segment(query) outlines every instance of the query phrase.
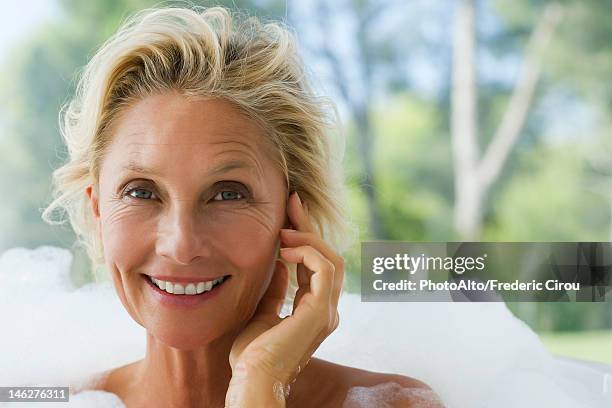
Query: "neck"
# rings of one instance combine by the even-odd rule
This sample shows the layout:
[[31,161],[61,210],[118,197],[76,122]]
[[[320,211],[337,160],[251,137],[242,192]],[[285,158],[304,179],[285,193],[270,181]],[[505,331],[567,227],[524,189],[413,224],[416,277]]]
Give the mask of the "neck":
[[229,355],[234,337],[229,335],[218,339],[199,348],[191,350],[183,350],[171,347],[161,342],[147,332],[147,346],[145,358],[141,361],[135,375],[139,386],[137,393],[150,401],[155,401],[155,406],[182,407],[224,407],[226,393],[232,374],[229,362]]

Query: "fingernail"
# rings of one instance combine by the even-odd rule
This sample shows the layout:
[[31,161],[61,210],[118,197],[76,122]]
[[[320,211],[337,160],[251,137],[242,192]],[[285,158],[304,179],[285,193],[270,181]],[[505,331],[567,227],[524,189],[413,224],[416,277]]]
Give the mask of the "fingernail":
[[299,203],[301,207],[303,207],[302,202],[297,191],[296,190],[296,195]]
[[283,228],[282,230],[281,228],[281,231],[289,233],[293,233],[297,231],[293,229],[287,229]]

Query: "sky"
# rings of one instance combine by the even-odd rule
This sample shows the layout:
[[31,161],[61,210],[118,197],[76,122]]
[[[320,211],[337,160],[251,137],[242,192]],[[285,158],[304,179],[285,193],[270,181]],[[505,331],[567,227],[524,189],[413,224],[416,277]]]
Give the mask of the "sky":
[[57,5],[56,0],[29,0],[27,8],[24,8],[24,2],[15,0],[10,0],[3,3],[2,12],[0,19],[0,62],[4,60],[9,50],[17,43],[25,38],[40,24],[46,20],[53,18],[59,11]]

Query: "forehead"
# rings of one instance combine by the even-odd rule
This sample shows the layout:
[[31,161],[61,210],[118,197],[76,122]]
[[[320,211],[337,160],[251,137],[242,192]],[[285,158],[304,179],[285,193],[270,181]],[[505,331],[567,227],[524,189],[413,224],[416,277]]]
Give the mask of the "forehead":
[[191,155],[194,159],[222,154],[249,156],[254,160],[260,160],[270,153],[271,143],[266,136],[262,127],[233,104],[222,99],[187,100],[179,94],[170,93],[147,97],[126,109],[121,115],[114,133],[110,154],[124,156],[133,161],[143,157],[159,156],[166,160],[188,160]]

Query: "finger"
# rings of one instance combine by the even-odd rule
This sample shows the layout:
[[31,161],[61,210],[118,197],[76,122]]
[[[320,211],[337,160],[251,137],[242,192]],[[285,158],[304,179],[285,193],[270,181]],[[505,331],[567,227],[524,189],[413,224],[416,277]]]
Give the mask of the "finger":
[[275,269],[270,284],[258,305],[256,313],[271,314],[278,316],[282,308],[286,295],[288,287],[288,271],[286,266],[280,260],[276,260]]
[[310,279],[310,292],[317,298],[318,302],[326,302],[325,307],[328,307],[330,303],[334,280],[334,264],[326,258],[317,250],[311,246],[307,245],[298,247],[281,249],[281,256],[287,261],[293,263],[303,263],[306,268],[310,269],[313,273]]
[[305,210],[298,194],[297,191],[292,193],[292,194],[288,201],[287,212],[289,220],[296,230],[305,231],[310,232],[314,230],[310,221],[308,215]]
[[293,307],[292,312],[293,314],[300,303],[302,296],[310,291],[310,280],[313,272],[304,265],[300,263],[301,264],[297,264],[297,271],[296,269],[298,287],[293,302]]
[[344,260],[330,245],[314,232],[305,232],[292,229],[281,229],[280,232],[281,242],[288,247],[295,247],[305,245],[310,245],[314,247],[337,266],[343,264]]
[[[302,263],[297,263],[297,276],[298,284],[302,284],[302,289],[299,295],[294,303],[294,310],[299,304],[301,297],[310,290],[310,282],[313,272],[309,269]],[[303,224],[302,228],[305,233],[310,233],[314,234],[314,232],[309,232],[314,230],[311,223],[306,202],[302,201],[297,192],[296,195],[298,199],[297,199],[305,226]],[[293,247],[300,245],[289,245]]]
[[[333,264],[336,272],[334,276],[334,282],[332,291],[334,304],[337,305],[341,293],[343,288],[344,278],[344,259],[338,255],[319,237],[314,232],[310,219],[306,202],[301,204],[298,193],[294,192],[292,197],[290,197],[288,208],[288,213],[293,225],[296,225],[297,233],[311,233],[311,243],[306,238],[298,239],[299,235],[290,237],[291,233],[284,229],[281,232],[281,238],[286,245],[292,247],[300,245],[311,245],[324,254]],[[302,268],[298,263],[297,270],[297,274],[298,278],[307,276],[308,274],[302,272]]]
[[304,295],[310,291],[310,282],[313,272],[303,264],[299,263],[297,271],[297,278],[298,288],[295,295],[293,302],[293,310],[292,312],[293,314],[300,303],[301,299]]
[[[344,270],[344,258],[339,255],[323,240],[314,233],[310,232],[304,232],[287,229],[281,229],[281,242],[289,247],[296,247],[306,245],[311,245],[320,252],[333,263],[335,268],[332,300],[337,307],[339,297],[343,288],[345,271]],[[310,279],[310,274],[302,273],[298,270],[297,275],[299,284],[301,279],[307,280],[307,284]]]
[[[314,236],[318,238],[319,245],[317,245],[323,249],[324,254],[334,265],[335,270],[334,275],[334,286],[332,290],[332,299],[333,307],[336,308],[338,304],[340,295],[343,289],[344,281],[344,258],[336,253],[321,237]],[[308,209],[308,204],[305,200],[302,205],[306,215],[306,219],[310,227],[310,231],[314,231],[314,229],[310,223],[310,217]]]
[[304,285],[299,287],[294,298],[292,308],[292,313],[293,315],[298,307],[299,307],[301,299],[310,289],[310,285]]
[[[298,192],[294,190],[288,201],[287,208],[287,212],[292,229],[299,229],[300,231],[309,232],[314,230],[308,216],[307,209],[300,199]],[[294,298],[293,305],[293,312],[294,312],[302,296],[309,291],[309,283],[312,272],[302,264],[298,263],[296,266],[296,273],[298,284],[298,290]],[[287,245],[291,247],[295,245]]]
[[340,317],[339,312],[336,308],[336,316],[335,321],[333,326],[334,330],[338,327],[340,322]]

